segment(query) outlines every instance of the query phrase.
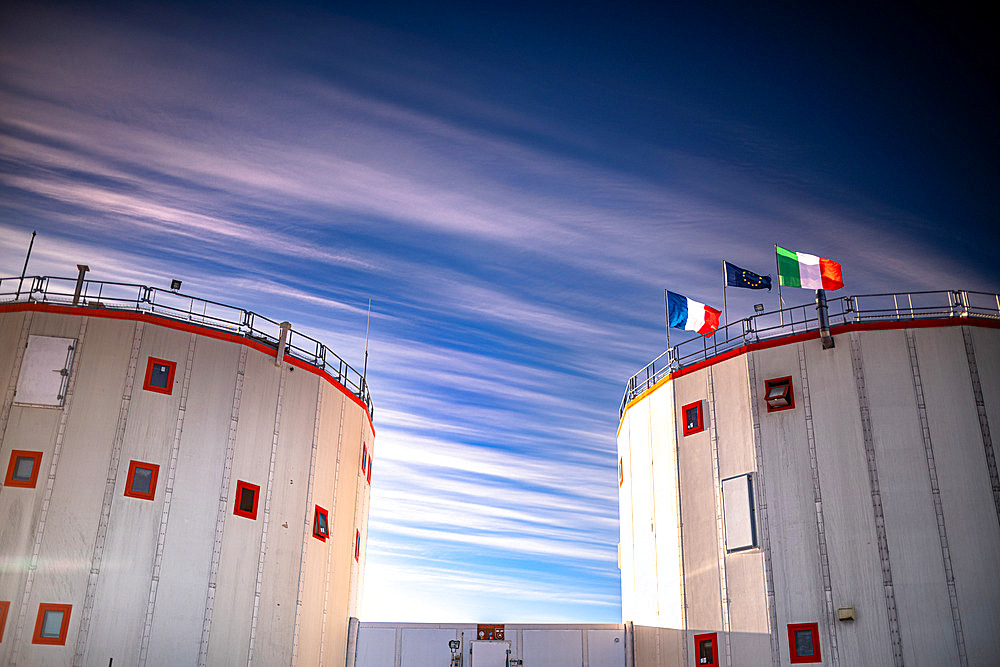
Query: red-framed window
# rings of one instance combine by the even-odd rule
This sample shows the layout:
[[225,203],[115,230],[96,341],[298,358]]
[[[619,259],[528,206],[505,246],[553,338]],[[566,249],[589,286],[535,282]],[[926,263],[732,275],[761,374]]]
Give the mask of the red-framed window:
[[363,445],[362,460],[361,465],[362,473],[362,477],[367,473],[368,465],[368,450],[366,445]]
[[130,460],[124,493],[125,496],[148,500],[153,500],[155,496],[159,465],[151,463]]
[[695,664],[701,667],[706,666],[718,666],[718,646],[717,633],[694,634]]
[[8,601],[0,601],[0,644],[3,640],[6,622],[9,610],[10,602]]
[[620,457],[618,465],[619,473],[619,487],[623,486],[624,478],[624,473],[623,458]]
[[765,400],[768,412],[773,412],[792,409],[795,407],[792,380],[791,376],[784,377],[765,380]]
[[371,483],[371,479],[373,462],[373,458],[369,456],[368,466],[367,477],[367,481],[370,486]]
[[259,501],[260,489],[259,485],[255,485],[238,479],[237,485],[234,509],[233,514],[255,520],[257,515]]
[[65,645],[72,608],[72,604],[40,603],[32,638],[32,644]]
[[35,488],[37,482],[42,458],[42,452],[21,450],[12,450],[4,484],[9,487]]
[[800,623],[787,625],[788,630],[790,662],[794,664],[801,663],[818,663],[822,661],[820,647],[818,628],[818,623]]
[[681,413],[683,424],[683,435],[687,436],[704,430],[704,424],[702,408],[703,401],[697,401],[683,406]]
[[150,391],[166,394],[172,393],[176,362],[169,361],[152,357],[149,357],[144,382],[143,389]]
[[320,540],[325,542],[329,536],[328,511],[316,504],[314,512],[313,536]]
[[356,529],[356,536],[354,553],[354,557],[357,562],[359,562],[360,550],[360,544],[361,540],[360,529]]

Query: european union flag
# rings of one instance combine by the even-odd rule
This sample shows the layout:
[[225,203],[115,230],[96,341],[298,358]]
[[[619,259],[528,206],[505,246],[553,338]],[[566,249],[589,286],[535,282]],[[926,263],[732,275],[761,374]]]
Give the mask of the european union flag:
[[752,289],[764,289],[771,290],[771,280],[770,276],[762,276],[732,264],[727,261],[725,263],[726,282],[728,286]]

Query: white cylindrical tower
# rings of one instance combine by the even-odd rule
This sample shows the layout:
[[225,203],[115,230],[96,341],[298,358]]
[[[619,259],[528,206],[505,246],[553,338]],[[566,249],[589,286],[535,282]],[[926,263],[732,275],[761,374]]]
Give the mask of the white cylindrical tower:
[[1000,614],[1000,490],[994,446],[1000,426],[1000,297],[992,294],[943,292],[830,299],[832,347],[823,344],[814,310],[800,309],[749,318],[710,338],[681,344],[629,381],[619,433],[622,593],[624,618],[646,628],[636,631],[638,665],[838,664],[843,665],[994,665],[1000,652],[996,621]]
[[0,500],[0,663],[25,665],[342,664],[345,655],[349,617],[356,615],[363,571],[373,440],[370,402],[363,377],[322,344],[252,312],[153,288],[81,280],[78,297],[75,280],[36,278],[0,280],[0,461],[5,475]]

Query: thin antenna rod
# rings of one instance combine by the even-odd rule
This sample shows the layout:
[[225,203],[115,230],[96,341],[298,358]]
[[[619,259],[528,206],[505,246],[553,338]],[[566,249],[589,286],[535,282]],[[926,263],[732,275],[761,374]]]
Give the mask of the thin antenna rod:
[[33,231],[31,237],[24,264],[20,278],[17,293],[15,297],[15,302],[19,297],[22,286],[31,252],[33,246],[33,242],[36,235],[36,231]]
[[369,333],[370,325],[371,303],[371,298],[369,298],[367,321],[366,322],[366,333],[365,352],[363,374],[363,379],[366,385],[366,375],[368,356],[368,351]]
[[780,263],[777,251],[777,246],[775,242],[774,246],[776,265],[776,276],[778,283],[779,314],[779,324],[783,327],[783,300],[781,294],[781,286]]

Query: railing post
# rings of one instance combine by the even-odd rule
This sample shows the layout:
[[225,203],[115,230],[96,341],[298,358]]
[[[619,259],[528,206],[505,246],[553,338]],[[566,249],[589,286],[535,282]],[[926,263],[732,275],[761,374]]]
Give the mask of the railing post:
[[289,335],[291,324],[284,320],[280,325],[280,336],[277,353],[275,360],[275,366],[280,367],[284,357]]
[[72,302],[74,306],[78,305],[84,281],[86,272],[90,270],[88,265],[78,264],[77,267],[79,271]]

